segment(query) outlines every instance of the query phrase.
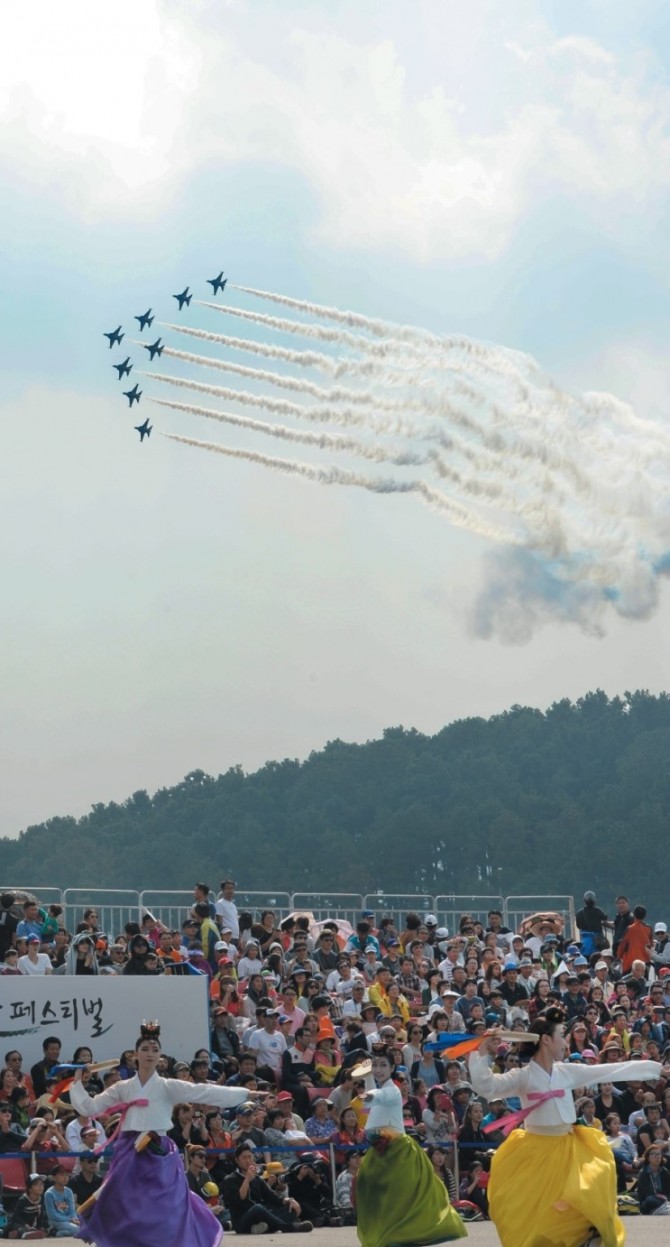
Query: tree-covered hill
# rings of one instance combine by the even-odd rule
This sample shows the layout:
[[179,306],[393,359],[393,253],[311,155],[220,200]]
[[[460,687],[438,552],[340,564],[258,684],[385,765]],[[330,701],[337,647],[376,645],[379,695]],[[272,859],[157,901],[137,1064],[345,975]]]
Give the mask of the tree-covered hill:
[[544,712],[519,706],[487,720],[476,718],[454,722],[432,737],[400,727],[387,729],[381,739],[358,745],[335,740],[303,761],[270,762],[251,775],[236,767],[215,778],[198,771],[152,797],[140,790],[122,804],[97,805],[83,818],[55,817],[0,843],[0,877],[3,883],[88,887],[183,888],[200,876],[214,883],[230,871],[245,889],[423,892],[469,894],[578,893],[594,886],[609,909],[613,894],[621,890],[653,907],[655,916],[668,916],[666,863],[670,862],[670,696],[638,692],[611,699],[598,690],[573,703],[561,700]]

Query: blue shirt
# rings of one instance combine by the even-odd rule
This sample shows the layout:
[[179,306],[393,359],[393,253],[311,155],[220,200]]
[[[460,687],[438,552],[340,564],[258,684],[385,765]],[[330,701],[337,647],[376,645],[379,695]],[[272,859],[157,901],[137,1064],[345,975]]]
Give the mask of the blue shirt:
[[15,936],[27,938],[31,934],[37,935],[40,939],[42,943],[42,930],[43,922],[40,918],[36,921],[29,921],[23,918],[18,924]]

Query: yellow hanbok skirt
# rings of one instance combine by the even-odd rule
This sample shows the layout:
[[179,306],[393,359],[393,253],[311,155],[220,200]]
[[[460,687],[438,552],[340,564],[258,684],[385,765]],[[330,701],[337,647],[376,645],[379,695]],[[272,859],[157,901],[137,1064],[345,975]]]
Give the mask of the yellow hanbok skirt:
[[598,1231],[604,1247],[624,1247],[625,1230],[617,1212],[617,1188],[614,1158],[603,1132],[591,1127],[574,1126],[569,1134],[541,1135],[518,1129],[513,1131],[493,1157],[488,1188],[489,1211],[503,1247],[582,1247],[592,1226]]

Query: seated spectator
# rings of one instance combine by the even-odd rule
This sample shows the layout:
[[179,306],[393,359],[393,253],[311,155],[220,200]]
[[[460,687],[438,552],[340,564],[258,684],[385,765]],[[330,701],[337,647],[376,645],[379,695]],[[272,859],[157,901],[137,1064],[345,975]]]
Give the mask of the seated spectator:
[[129,958],[124,967],[122,973],[125,975],[135,976],[147,974],[146,958],[151,948],[151,946],[145,936],[138,934],[131,939],[129,945]]
[[484,1113],[481,1101],[474,1099],[467,1104],[458,1136],[459,1154],[459,1163],[461,1170],[466,1171],[474,1162],[479,1162],[488,1170],[492,1153],[489,1139],[483,1132],[482,1125]]
[[643,1215],[658,1215],[658,1211],[670,1202],[670,1171],[663,1163],[662,1149],[657,1144],[652,1144],[646,1150],[644,1156],[644,1164],[639,1175],[637,1185],[637,1195],[640,1206],[640,1210]]
[[26,1150],[26,1136],[18,1130],[12,1128],[12,1108],[8,1102],[1,1102],[0,1107],[0,1153],[8,1153]]
[[359,1126],[356,1111],[350,1107],[346,1107],[339,1116],[339,1127],[331,1138],[336,1148],[335,1159],[338,1165],[345,1164],[348,1153],[353,1149],[360,1149],[365,1142],[365,1131]]
[[236,1234],[299,1231],[312,1229],[311,1223],[300,1221],[300,1206],[294,1199],[277,1195],[259,1175],[252,1151],[245,1143],[236,1147],[235,1156],[236,1167],[234,1173],[227,1177],[224,1184],[225,1204],[230,1213],[233,1228]]
[[26,953],[18,958],[17,967],[21,974],[39,976],[50,975],[53,971],[50,956],[40,951],[41,939],[39,935],[31,934],[26,937]]
[[80,1154],[78,1158],[79,1166],[79,1173],[70,1177],[69,1187],[74,1197],[75,1205],[77,1210],[98,1190],[102,1183],[102,1178],[99,1173],[99,1161],[91,1150]]
[[436,1174],[446,1187],[448,1192],[450,1201],[455,1202],[458,1197],[454,1175],[447,1163],[447,1154],[442,1146],[435,1144],[430,1144],[426,1149],[426,1153],[432,1164]]
[[44,1180],[40,1175],[31,1174],[28,1180],[25,1194],[20,1195],[11,1215],[7,1228],[8,1236],[14,1238],[39,1237],[45,1237],[48,1229],[48,1220],[43,1206]]
[[288,1190],[300,1206],[303,1216],[307,1216],[314,1227],[343,1225],[343,1220],[334,1207],[328,1164],[324,1158],[311,1152],[301,1152],[298,1160],[289,1167],[287,1174]]
[[315,1100],[312,1106],[312,1116],[305,1121],[305,1132],[313,1144],[317,1144],[333,1139],[337,1132],[337,1126],[330,1116],[328,1100],[320,1098]]
[[253,1148],[255,1152],[262,1154],[262,1158],[267,1163],[272,1159],[263,1128],[258,1119],[257,1105],[250,1101],[243,1103],[237,1107],[236,1112],[235,1123],[232,1129],[232,1140],[235,1148],[244,1143]]
[[460,1200],[467,1200],[477,1206],[485,1218],[488,1219],[488,1203],[486,1190],[482,1183],[484,1175],[484,1170],[480,1161],[473,1161],[467,1167],[460,1182],[459,1195]]
[[44,1206],[51,1234],[57,1237],[70,1237],[78,1234],[80,1227],[80,1222],[76,1211],[74,1193],[68,1188],[69,1172],[63,1165],[58,1164],[51,1170],[50,1177],[51,1183],[44,1195]]
[[413,1080],[420,1079],[425,1083],[428,1089],[445,1081],[445,1069],[443,1061],[428,1049],[425,1040],[422,1046],[421,1060],[414,1062],[410,1072]]
[[335,1187],[335,1207],[343,1219],[343,1223],[350,1226],[356,1224],[356,1212],[353,1203],[353,1192],[362,1157],[359,1151],[354,1150],[347,1153],[342,1171],[337,1177]]
[[618,1113],[612,1112],[607,1114],[604,1121],[604,1131],[611,1149],[623,1164],[626,1173],[632,1173],[636,1158],[636,1149],[630,1137],[621,1131],[621,1119]]
[[[186,1151],[186,1178],[190,1190],[201,1198],[209,1207],[214,1216],[220,1220],[225,1211],[223,1204],[219,1202],[218,1195],[213,1202],[206,1186],[212,1184],[210,1174],[207,1168],[207,1155],[205,1150],[202,1146],[195,1144],[189,1144]],[[213,1184],[215,1189],[218,1193],[217,1184]]]
[[426,1129],[425,1139],[430,1143],[447,1143],[455,1132],[457,1127],[452,1100],[444,1091],[441,1086],[433,1086],[428,1092],[426,1107],[422,1114],[422,1119]]
[[[208,1138],[204,1117],[200,1107],[187,1103],[175,1104],[172,1113],[173,1126],[167,1133],[180,1151],[184,1153],[188,1144],[193,1143],[205,1146]],[[196,1120],[196,1110],[199,1115]]]

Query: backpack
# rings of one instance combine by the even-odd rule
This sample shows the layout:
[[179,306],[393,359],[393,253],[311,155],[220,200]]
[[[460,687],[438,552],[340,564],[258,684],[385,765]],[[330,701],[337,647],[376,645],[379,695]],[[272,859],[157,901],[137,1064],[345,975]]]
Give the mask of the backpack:
[[617,1208],[619,1216],[635,1216],[640,1215],[640,1208],[636,1199],[629,1194],[622,1193],[617,1196]]

